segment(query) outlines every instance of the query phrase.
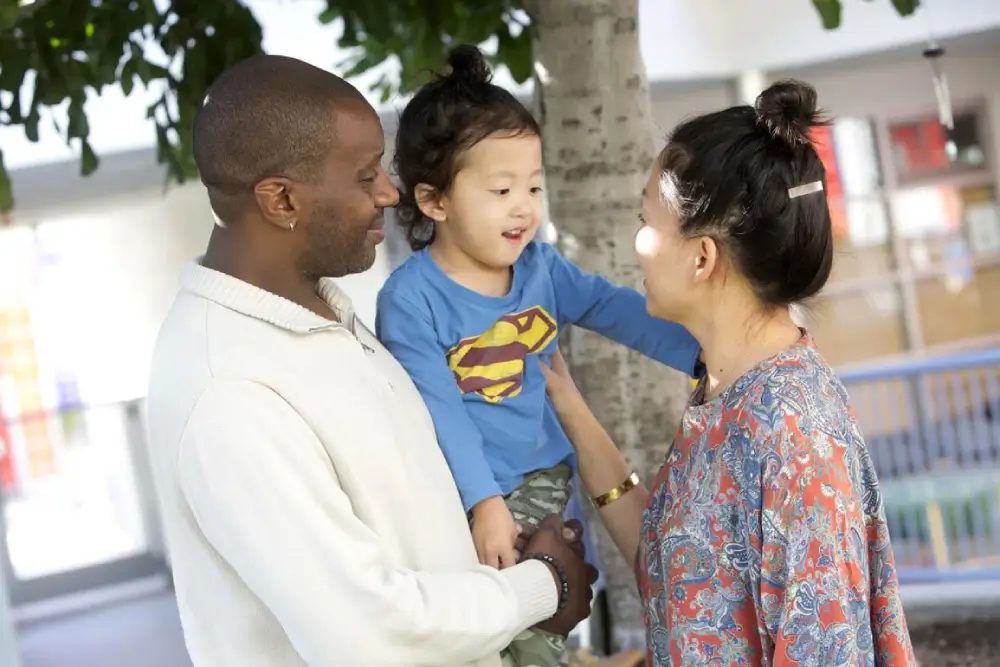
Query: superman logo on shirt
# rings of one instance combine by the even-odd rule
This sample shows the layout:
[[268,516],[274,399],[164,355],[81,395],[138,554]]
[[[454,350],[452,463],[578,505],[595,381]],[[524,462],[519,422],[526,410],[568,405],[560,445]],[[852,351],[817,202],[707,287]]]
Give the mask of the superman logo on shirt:
[[525,362],[528,355],[541,351],[557,337],[558,327],[555,319],[540,306],[534,306],[521,312],[505,315],[482,334],[463,339],[447,352],[446,357],[459,388],[463,394],[475,393],[491,403],[498,403],[504,399],[518,395],[522,391]]

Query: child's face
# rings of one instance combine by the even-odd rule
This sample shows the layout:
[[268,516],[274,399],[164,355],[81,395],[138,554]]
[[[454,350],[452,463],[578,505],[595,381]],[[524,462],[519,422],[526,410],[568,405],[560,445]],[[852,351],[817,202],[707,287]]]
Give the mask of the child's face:
[[444,219],[439,222],[439,237],[447,243],[452,244],[478,262],[490,268],[506,268],[515,263],[529,241],[533,239],[541,222],[542,210],[542,149],[539,137],[535,135],[494,134],[471,148],[461,156],[458,170],[450,190],[439,202]]

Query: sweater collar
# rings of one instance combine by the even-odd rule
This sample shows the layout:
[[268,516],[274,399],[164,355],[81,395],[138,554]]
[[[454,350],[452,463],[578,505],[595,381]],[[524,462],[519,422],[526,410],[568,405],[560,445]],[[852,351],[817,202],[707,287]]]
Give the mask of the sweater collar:
[[306,333],[343,326],[353,330],[354,310],[349,297],[329,278],[322,278],[317,288],[318,295],[341,317],[341,322],[335,322],[322,317],[296,303],[226,274],[204,267],[200,257],[186,265],[182,271],[180,281],[181,289],[216,303],[226,308],[296,333]]

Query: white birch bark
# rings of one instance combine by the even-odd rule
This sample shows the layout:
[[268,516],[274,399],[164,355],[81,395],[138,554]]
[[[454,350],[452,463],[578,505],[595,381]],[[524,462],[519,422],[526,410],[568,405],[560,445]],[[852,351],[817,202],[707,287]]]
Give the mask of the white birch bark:
[[[640,55],[638,36],[638,0],[525,0],[534,33],[533,51],[536,65],[536,102],[542,123],[549,210],[564,252],[585,270],[600,273],[619,283],[639,287],[641,279],[633,249],[641,192],[662,137],[655,136],[645,68]],[[623,347],[588,332],[573,331],[567,353],[575,377],[589,403],[615,441],[647,482],[659,469],[689,391],[686,379],[680,374],[643,359]],[[615,648],[619,650],[644,646],[644,633],[631,562],[626,564],[602,529],[598,529],[599,551],[606,575]]]

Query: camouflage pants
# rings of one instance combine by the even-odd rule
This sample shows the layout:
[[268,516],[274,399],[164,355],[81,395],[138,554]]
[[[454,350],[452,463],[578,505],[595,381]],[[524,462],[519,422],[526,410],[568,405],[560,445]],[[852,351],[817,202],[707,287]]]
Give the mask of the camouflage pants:
[[[563,463],[553,468],[532,473],[525,479],[523,484],[506,497],[505,501],[516,523],[537,525],[550,514],[564,515],[570,496],[572,471],[569,465]],[[517,636],[501,654],[503,667],[568,667],[568,658],[563,637],[535,629],[529,629]]]

